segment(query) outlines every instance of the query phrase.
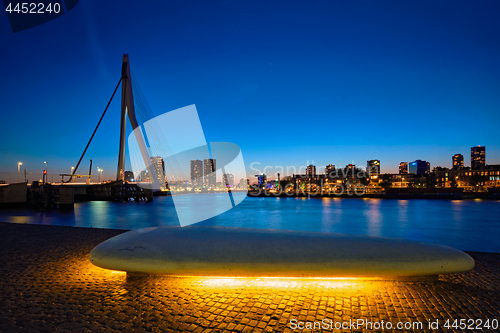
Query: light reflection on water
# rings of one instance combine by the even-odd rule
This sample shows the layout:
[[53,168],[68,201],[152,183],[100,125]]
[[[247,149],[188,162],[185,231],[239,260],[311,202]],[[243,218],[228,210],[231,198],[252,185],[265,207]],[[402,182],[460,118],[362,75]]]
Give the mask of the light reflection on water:
[[365,200],[365,205],[368,206],[364,211],[364,214],[368,223],[369,229],[368,235],[381,236],[381,223],[380,204],[381,200],[377,199],[372,199],[370,200]]
[[[220,215],[200,223],[202,225],[212,225],[328,232],[394,237],[444,244],[468,251],[500,252],[500,201],[475,200],[414,200],[315,198],[247,198],[235,208]],[[66,212],[56,210],[47,212],[17,209],[0,211],[0,221],[16,223],[25,223],[119,229],[134,229],[151,226],[170,225],[179,225],[171,197],[156,197],[152,203],[136,202],[125,203],[113,202],[95,202],[77,203],[74,210]],[[182,204],[189,206],[190,195],[182,195]]]

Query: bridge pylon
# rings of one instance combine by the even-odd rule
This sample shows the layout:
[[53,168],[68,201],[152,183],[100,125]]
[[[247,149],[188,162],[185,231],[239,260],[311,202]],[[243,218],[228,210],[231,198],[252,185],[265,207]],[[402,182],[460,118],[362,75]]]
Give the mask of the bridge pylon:
[[[123,55],[122,70],[122,77],[121,81],[122,87],[121,112],[120,127],[120,134],[119,151],[117,173],[117,180],[124,181],[125,163],[126,131],[126,121],[127,115],[133,130],[140,126],[139,125],[136,118],[132,85],[132,80],[130,72],[129,58],[127,53]],[[143,134],[141,128],[137,131],[134,131],[139,148],[145,165],[150,175],[154,175],[156,174],[144,140]],[[156,190],[160,189],[160,185],[157,177],[152,176],[151,179],[153,183],[153,189]]]

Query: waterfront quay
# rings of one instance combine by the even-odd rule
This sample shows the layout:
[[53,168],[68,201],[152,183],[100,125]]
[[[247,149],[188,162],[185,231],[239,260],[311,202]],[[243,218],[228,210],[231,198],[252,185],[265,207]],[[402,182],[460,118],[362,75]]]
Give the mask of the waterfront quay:
[[290,197],[309,198],[314,197],[323,198],[367,198],[390,199],[440,199],[449,200],[472,199],[500,200],[500,191],[496,190],[492,190],[485,192],[465,192],[461,189],[439,188],[428,189],[426,188],[415,188],[411,189],[405,188],[393,188],[385,190],[385,192],[373,193],[366,193],[363,188],[357,189],[356,188],[345,191],[327,191],[317,190],[313,191],[295,190],[281,191],[283,190],[263,190],[259,189],[255,190],[251,190],[246,194],[250,197]]
[[0,185],[0,208],[10,207],[14,206],[19,207],[29,207],[37,209],[50,209],[54,208],[67,209],[73,209],[75,202],[94,201],[153,201],[153,190],[139,187],[135,184],[120,181],[99,183],[100,184],[87,184],[63,183],[59,184],[43,183],[34,181],[31,185],[27,183],[17,183],[5,185]]
[[[118,230],[0,223],[0,235],[2,263],[0,267],[0,291],[2,298],[0,305],[0,332],[256,332],[292,332],[293,324],[321,321],[341,323],[362,319],[369,323],[423,323],[423,329],[367,329],[362,327],[341,329],[324,329],[325,332],[470,332],[474,331],[495,332],[499,329],[461,329],[458,321],[454,327],[444,327],[447,320],[472,320],[492,323],[500,317],[500,254],[469,252],[476,262],[476,267],[469,273],[439,276],[439,281],[419,282],[344,279],[295,279],[180,277],[159,276],[140,279],[127,279],[125,273],[101,269],[89,263],[88,256],[93,246],[124,231]],[[428,329],[428,322],[439,322],[439,328]],[[323,331],[319,329],[302,332]]]

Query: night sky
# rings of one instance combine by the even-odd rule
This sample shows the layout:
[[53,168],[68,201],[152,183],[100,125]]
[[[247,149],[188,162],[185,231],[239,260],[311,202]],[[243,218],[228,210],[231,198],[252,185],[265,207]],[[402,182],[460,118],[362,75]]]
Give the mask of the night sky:
[[[192,104],[196,104],[207,141],[229,141],[241,146],[249,176],[259,171],[250,169],[251,162],[260,171],[264,166],[299,166],[314,163],[321,172],[326,164],[341,166],[351,163],[365,167],[368,159],[380,159],[382,172],[396,172],[400,161],[427,160],[434,166],[451,166],[451,156],[456,153],[464,154],[466,166],[470,165],[470,146],[486,145],[486,164],[500,164],[500,139],[498,132],[500,121],[500,1],[234,1],[81,1],[73,10],[51,22],[22,32],[12,33],[5,12],[0,15],[0,94],[1,98],[0,173],[17,173],[17,162],[21,161],[28,172],[41,173],[47,160],[50,173],[68,172],[75,165],[120,77],[122,54],[129,53],[132,71],[155,115]],[[99,166],[104,169],[105,178],[115,177],[118,150],[120,99],[115,98],[81,166],[83,174],[88,172],[88,158],[93,157],[95,175]]]

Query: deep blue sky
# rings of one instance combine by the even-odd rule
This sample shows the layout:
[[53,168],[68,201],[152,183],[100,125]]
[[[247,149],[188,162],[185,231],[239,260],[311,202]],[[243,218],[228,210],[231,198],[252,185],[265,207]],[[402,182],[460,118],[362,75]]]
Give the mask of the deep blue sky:
[[[208,141],[229,141],[241,146],[249,174],[256,174],[249,168],[252,162],[273,166],[300,166],[314,161],[320,171],[329,163],[341,166],[351,162],[365,167],[367,159],[381,159],[382,172],[396,172],[400,161],[429,160],[432,166],[450,166],[453,153],[463,153],[466,165],[470,165],[470,146],[486,145],[487,164],[500,164],[500,142],[498,131],[500,120],[500,1],[485,1],[221,1],[200,2],[180,1],[81,1],[72,11],[47,24],[14,34],[10,30],[6,13],[0,15],[0,36],[2,48],[0,55],[0,86],[2,130],[0,136],[0,171],[17,173],[17,162],[22,161],[29,172],[38,172],[44,168],[43,161],[49,161],[49,172],[68,172],[78,159],[120,76],[122,53],[129,53],[132,70],[155,115],[195,103]],[[116,173],[120,104],[117,98],[111,106],[87,154],[111,179]],[[86,171],[88,158],[81,165]]]

